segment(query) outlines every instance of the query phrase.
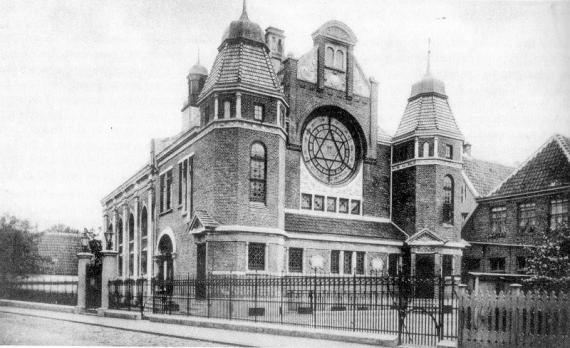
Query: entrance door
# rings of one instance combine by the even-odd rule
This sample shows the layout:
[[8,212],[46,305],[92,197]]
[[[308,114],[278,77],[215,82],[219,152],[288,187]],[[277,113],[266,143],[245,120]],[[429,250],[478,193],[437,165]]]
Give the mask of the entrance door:
[[102,276],[101,278],[102,269],[101,265],[89,264],[86,267],[86,306],[88,309],[99,308],[101,305],[101,298]]
[[415,277],[414,281],[416,285],[415,290],[416,297],[425,298],[434,298],[435,293],[434,289],[435,285],[434,255],[435,254],[416,254]]
[[197,244],[197,260],[196,264],[197,266],[196,292],[196,299],[204,299],[206,296],[206,244]]

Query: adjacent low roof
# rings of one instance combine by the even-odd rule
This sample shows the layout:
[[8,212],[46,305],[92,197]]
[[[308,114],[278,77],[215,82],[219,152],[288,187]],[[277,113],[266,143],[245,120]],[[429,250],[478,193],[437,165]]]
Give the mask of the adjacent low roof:
[[476,191],[475,196],[483,197],[487,195],[503,181],[509,174],[513,172],[515,168],[492,162],[476,159],[464,154],[463,159],[465,173]]
[[533,192],[560,187],[566,187],[570,185],[570,137],[557,134],[553,136],[542,146],[501,184],[497,189],[492,192],[491,196],[499,196]]

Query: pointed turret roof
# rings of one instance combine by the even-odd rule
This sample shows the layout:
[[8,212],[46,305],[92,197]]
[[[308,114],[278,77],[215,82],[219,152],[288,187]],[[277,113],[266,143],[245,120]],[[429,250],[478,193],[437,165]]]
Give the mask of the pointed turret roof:
[[251,22],[247,14],[245,0],[243,11],[239,19],[231,23],[224,35],[222,44],[218,47],[218,52],[210,73],[197,101],[200,102],[213,91],[240,90],[255,92],[285,99],[280,86],[269,55],[269,50],[265,44],[263,32],[258,24]]
[[430,66],[430,51],[428,51],[427,71],[423,78],[412,86],[410,96],[402,118],[393,139],[396,141],[407,137],[411,135],[442,135],[460,139],[464,139],[463,135],[457,125],[449,104],[443,81],[435,78],[431,75]]

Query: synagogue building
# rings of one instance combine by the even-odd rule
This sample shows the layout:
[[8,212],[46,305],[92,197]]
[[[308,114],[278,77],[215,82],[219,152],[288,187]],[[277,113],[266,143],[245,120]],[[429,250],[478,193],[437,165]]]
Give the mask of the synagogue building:
[[462,257],[469,245],[461,236],[461,229],[475,208],[477,198],[486,194],[509,174],[510,168],[474,159],[451,109],[444,83],[432,76],[430,70],[411,86],[411,94],[402,97],[404,112],[394,136],[385,133],[378,114],[378,83],[360,67],[353,48],[358,44],[357,35],[344,23],[331,19],[311,33],[312,49],[298,57],[284,56],[285,32],[270,26],[264,31],[251,19],[245,7],[240,17],[229,24],[219,43],[217,55],[210,71],[198,64],[191,67],[187,76],[187,100],[181,108],[181,131],[169,138],[151,140],[149,162],[102,199],[104,225],[114,236],[113,248],[118,252],[118,275],[122,278],[188,275],[202,277],[211,274],[267,274],[294,275],[305,274],[346,275],[395,274],[407,264],[410,272],[427,276],[461,274]]

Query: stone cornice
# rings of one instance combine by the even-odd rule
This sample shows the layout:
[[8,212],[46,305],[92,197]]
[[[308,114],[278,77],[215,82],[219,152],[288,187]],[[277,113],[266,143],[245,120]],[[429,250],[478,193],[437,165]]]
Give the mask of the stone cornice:
[[392,171],[396,171],[408,168],[413,166],[426,165],[442,165],[458,169],[463,169],[463,163],[459,161],[455,161],[442,158],[429,157],[431,158],[415,158],[401,162],[396,164],[392,164]]

